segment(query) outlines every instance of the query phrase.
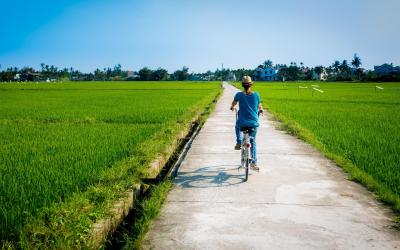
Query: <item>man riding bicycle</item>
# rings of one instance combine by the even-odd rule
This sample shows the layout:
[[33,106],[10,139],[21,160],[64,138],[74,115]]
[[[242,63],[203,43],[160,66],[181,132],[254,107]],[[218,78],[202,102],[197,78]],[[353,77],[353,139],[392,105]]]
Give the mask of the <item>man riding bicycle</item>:
[[251,144],[252,161],[250,166],[254,170],[259,170],[259,167],[257,166],[256,145],[256,139],[257,127],[259,126],[258,115],[264,111],[261,104],[260,96],[257,92],[253,92],[251,88],[253,84],[252,80],[250,76],[244,76],[242,80],[242,86],[245,91],[236,93],[236,94],[230,108],[233,111],[237,103],[239,103],[239,107],[238,118],[235,127],[236,137],[236,141],[235,150],[241,150],[241,145],[242,139],[241,128],[252,128],[249,134],[251,138],[250,142]]

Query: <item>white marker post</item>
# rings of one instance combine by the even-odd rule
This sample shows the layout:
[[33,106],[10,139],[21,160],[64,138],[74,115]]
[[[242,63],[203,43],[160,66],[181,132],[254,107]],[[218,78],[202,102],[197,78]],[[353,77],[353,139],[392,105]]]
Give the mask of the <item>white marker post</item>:
[[313,97],[314,90],[320,92],[320,93],[324,93],[324,91],[317,88],[312,88],[312,95]]
[[298,96],[299,94],[300,88],[305,89],[309,88],[308,87],[300,86],[298,86]]
[[377,89],[382,90],[385,88],[379,86],[375,86],[375,94]]

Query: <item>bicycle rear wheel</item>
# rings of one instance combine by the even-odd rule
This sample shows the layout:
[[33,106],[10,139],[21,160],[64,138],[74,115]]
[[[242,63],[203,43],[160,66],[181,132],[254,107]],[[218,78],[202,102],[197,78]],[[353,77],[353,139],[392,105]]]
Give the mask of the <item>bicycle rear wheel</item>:
[[245,167],[245,162],[244,153],[242,149],[241,155],[241,159],[240,168]]

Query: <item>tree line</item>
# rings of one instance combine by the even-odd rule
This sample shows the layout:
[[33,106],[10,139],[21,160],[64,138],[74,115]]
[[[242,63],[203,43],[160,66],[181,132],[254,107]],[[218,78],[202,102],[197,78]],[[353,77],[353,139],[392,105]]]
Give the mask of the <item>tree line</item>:
[[145,67],[137,71],[122,70],[122,66],[118,64],[113,67],[110,67],[102,69],[96,69],[95,71],[87,73],[82,72],[71,67],[69,68],[59,68],[53,65],[49,65],[42,63],[39,71],[31,67],[26,67],[20,68],[14,67],[10,67],[4,70],[0,70],[0,82],[19,81],[120,81],[124,80],[131,81],[184,81],[188,80],[199,81],[206,81],[227,80],[230,76],[234,76],[239,79],[245,75],[253,75],[256,70],[248,69],[238,69],[234,70],[228,69],[219,69],[202,73],[189,72],[189,68],[184,66],[183,68],[170,73],[166,69],[162,68],[152,69]]
[[323,75],[323,80],[332,81],[400,81],[400,67],[392,64],[383,64],[379,66],[375,66],[373,70],[366,70],[361,68],[362,64],[361,58],[356,53],[350,62],[346,60],[336,60],[329,66],[325,67],[321,65],[313,67],[305,66],[303,62],[298,63],[292,62],[289,64],[276,64],[275,66],[271,60],[266,60],[255,69],[235,69],[223,68],[201,73],[189,72],[189,68],[184,66],[183,68],[170,73],[166,69],[162,68],[153,69],[145,67],[137,71],[123,70],[120,64],[86,73],[80,71],[73,68],[59,68],[53,65],[48,65],[41,62],[39,71],[29,67],[18,68],[13,66],[1,71],[1,64],[0,67],[0,82],[21,81],[121,81],[125,80],[130,81],[184,81],[188,80],[195,81],[212,81],[227,80],[232,81],[239,80],[245,75],[251,76],[256,80],[265,80],[261,72],[267,69],[273,69],[273,76],[272,80],[281,81],[296,81],[321,80]]
[[326,80],[331,81],[361,81],[366,80],[365,77],[366,75],[364,69],[361,68],[361,59],[357,54],[353,54],[355,55],[350,63],[346,60],[338,61],[340,60],[335,60],[333,64],[327,67],[323,67],[322,65],[314,67],[307,67],[300,61],[300,66],[295,62],[291,62],[290,66],[283,65],[279,65],[280,69],[278,73],[279,76],[284,77],[288,80],[314,80],[315,76],[319,76],[323,73],[327,74],[326,75]]

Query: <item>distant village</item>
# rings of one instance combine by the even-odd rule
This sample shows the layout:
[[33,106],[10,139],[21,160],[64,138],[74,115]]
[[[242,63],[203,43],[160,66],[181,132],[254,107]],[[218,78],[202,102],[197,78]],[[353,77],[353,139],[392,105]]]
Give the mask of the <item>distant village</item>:
[[[279,74],[279,70],[283,67],[279,65],[271,66],[273,65],[269,66],[265,66],[267,67],[260,66],[256,68],[254,78],[255,79],[259,81],[285,81],[286,79],[285,75]],[[327,81],[328,77],[328,73],[326,69],[327,68],[323,68],[322,67],[321,72],[317,72],[311,68],[307,67],[302,67],[301,69],[300,67],[300,72],[305,75],[311,74],[311,80]]]
[[[400,76],[400,66],[393,66],[393,64],[386,63],[381,65],[375,66],[373,70],[366,70],[362,68],[349,67],[347,72],[347,77],[343,77],[339,80],[353,80],[352,76],[359,74],[365,78],[366,77],[370,76],[371,80],[374,78],[378,78],[382,81],[389,80],[396,80],[395,78]],[[339,67],[336,69],[333,67],[324,67],[320,66],[315,68],[307,67],[302,66],[298,68],[298,75],[303,75],[307,80],[328,81],[326,80],[339,77],[342,73]],[[280,73],[280,70],[285,70],[288,66],[276,65],[271,65],[267,66],[259,65],[255,70],[254,79],[261,81],[284,81],[288,80],[286,75],[284,73]],[[235,76],[231,74],[229,79],[236,80]]]

